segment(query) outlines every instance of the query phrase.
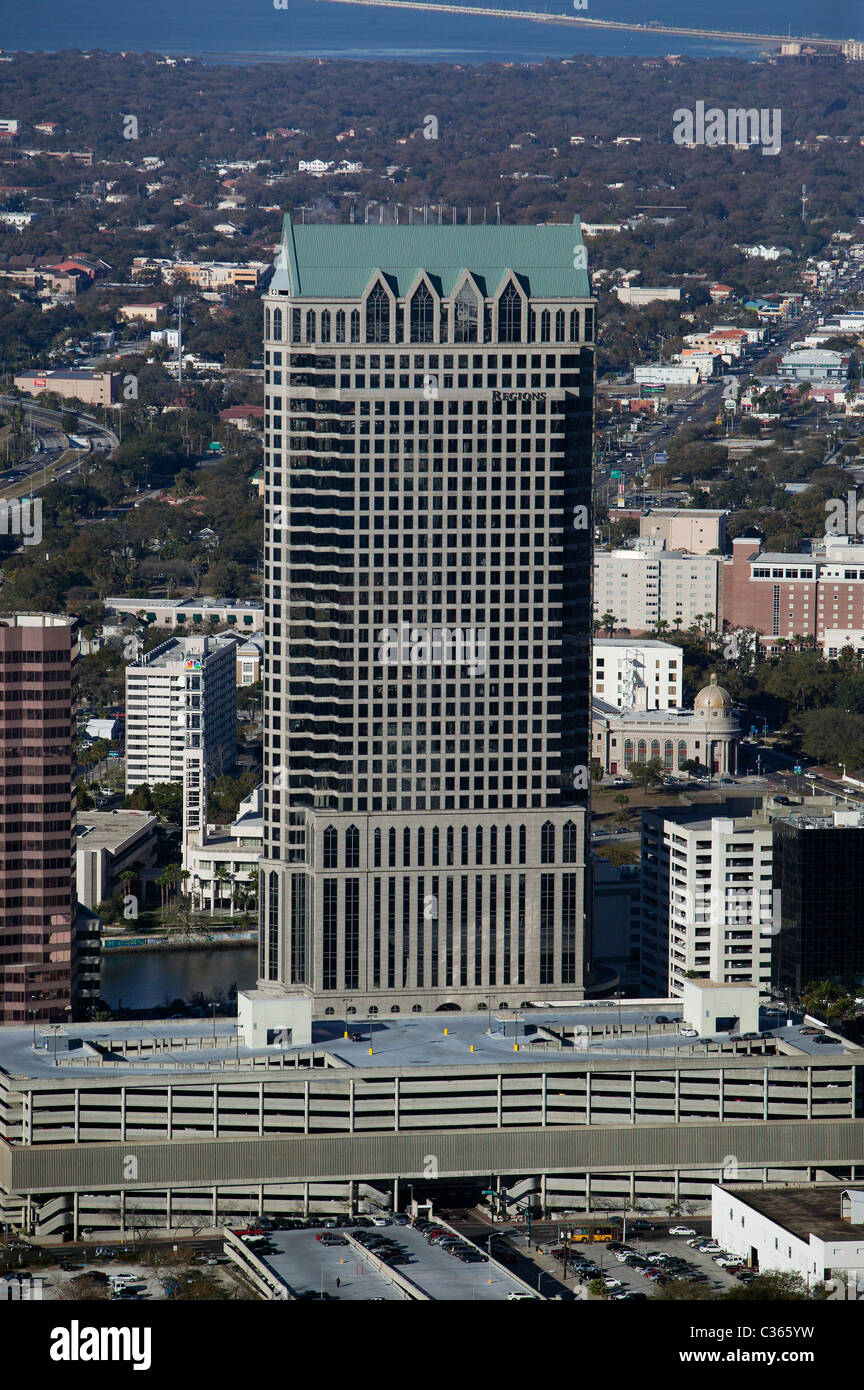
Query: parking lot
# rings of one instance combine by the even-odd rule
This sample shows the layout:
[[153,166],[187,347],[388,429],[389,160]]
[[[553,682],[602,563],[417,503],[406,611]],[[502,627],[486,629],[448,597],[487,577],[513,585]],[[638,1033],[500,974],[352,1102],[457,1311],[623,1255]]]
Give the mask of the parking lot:
[[[686,1261],[689,1270],[674,1272],[674,1277],[686,1279],[695,1276],[705,1290],[717,1296],[734,1287],[741,1287],[740,1282],[715,1263],[710,1254],[701,1252],[687,1245],[687,1237],[668,1235],[668,1226],[664,1225],[651,1233],[627,1234],[626,1247],[637,1255],[645,1257],[656,1252]],[[566,1282],[579,1284],[584,1261],[591,1261],[597,1269],[582,1274],[582,1283],[601,1277],[610,1293],[636,1292],[650,1297],[654,1291],[654,1280],[646,1277],[642,1270],[618,1260],[615,1252],[602,1242],[571,1243]],[[555,1264],[559,1278],[563,1273],[563,1260],[556,1257]],[[549,1243],[559,1250],[563,1242],[554,1241]]]
[[331,1232],[347,1240],[344,1245],[327,1245],[315,1238],[321,1231],[309,1230],[291,1230],[270,1232],[270,1240],[276,1251],[258,1257],[283,1280],[295,1297],[314,1296],[353,1301],[404,1301],[407,1296],[376,1268],[377,1262],[363,1256],[348,1242],[344,1231]]
[[122,1254],[110,1259],[92,1256],[82,1259],[64,1259],[71,1267],[67,1269],[56,1266],[39,1267],[34,1273],[34,1278],[41,1281],[41,1301],[111,1297],[111,1281],[114,1276],[129,1276],[123,1301],[147,1300],[156,1301],[171,1299],[189,1283],[205,1275],[230,1291],[237,1289],[236,1279],[224,1258],[216,1265],[208,1265],[202,1260],[193,1264],[175,1260],[160,1265],[124,1260]]
[[[267,1237],[271,1248],[265,1252],[250,1246],[259,1259],[282,1280],[296,1298],[363,1301],[380,1300],[405,1300],[413,1295],[399,1286],[399,1275],[432,1301],[508,1301],[511,1295],[527,1296],[518,1278],[475,1252],[473,1258],[463,1259],[428,1241],[418,1228],[388,1222],[387,1226],[363,1227],[344,1225],[334,1228],[270,1230]],[[392,1255],[392,1272],[385,1260]]]

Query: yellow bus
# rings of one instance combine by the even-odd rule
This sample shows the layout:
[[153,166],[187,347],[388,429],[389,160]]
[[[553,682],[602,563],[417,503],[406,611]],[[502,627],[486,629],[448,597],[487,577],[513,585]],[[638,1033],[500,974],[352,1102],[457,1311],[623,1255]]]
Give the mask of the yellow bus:
[[566,1235],[572,1243],[593,1242],[607,1242],[612,1241],[620,1237],[620,1225],[604,1222],[589,1222],[566,1228]]

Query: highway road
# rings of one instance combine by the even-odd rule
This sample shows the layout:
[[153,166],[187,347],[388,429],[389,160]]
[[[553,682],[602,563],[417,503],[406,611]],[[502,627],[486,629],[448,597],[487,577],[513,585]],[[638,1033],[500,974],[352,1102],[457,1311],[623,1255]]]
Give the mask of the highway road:
[[614,516],[614,504],[611,495],[616,485],[609,478],[613,469],[622,473],[626,492],[632,493],[635,476],[650,468],[653,453],[663,451],[674,436],[689,423],[704,425],[714,420],[724,409],[722,403],[724,396],[736,396],[739,384],[753,375],[758,367],[787,351],[791,343],[814,330],[820,317],[830,317],[845,296],[860,292],[864,283],[864,269],[790,322],[770,325],[771,339],[758,347],[747,359],[743,369],[696,388],[688,398],[671,403],[666,415],[657,417],[653,424],[620,447],[602,455],[595,465],[595,493],[599,502],[605,497],[609,498],[610,516]]
[[579,15],[498,8],[488,6],[435,3],[431,0],[330,0],[331,3],[355,4],[370,7],[397,8],[495,18],[515,19],[548,24],[579,25],[639,32],[707,38],[725,42],[734,41],[761,44],[779,44],[792,41],[824,48],[839,49],[843,41],[815,36],[799,37],[788,35],[761,34],[750,31],[732,31],[665,25],[655,22],[649,24],[597,18]]
[[67,480],[81,473],[83,458],[87,458],[96,450],[108,452],[119,444],[118,434],[87,413],[80,413],[78,417],[81,436],[86,433],[90,441],[90,449],[86,451],[70,446],[68,436],[60,427],[64,412],[52,410],[23,398],[0,394],[0,407],[23,406],[38,438],[38,446],[27,459],[0,473],[0,497],[24,496],[36,492],[49,481]]

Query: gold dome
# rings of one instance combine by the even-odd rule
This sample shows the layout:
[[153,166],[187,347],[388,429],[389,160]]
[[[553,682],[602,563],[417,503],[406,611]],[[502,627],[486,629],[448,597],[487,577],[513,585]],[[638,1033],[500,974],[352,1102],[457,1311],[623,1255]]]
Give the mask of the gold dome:
[[726,689],[718,685],[716,675],[712,674],[709,685],[702,689],[696,696],[694,702],[694,713],[699,713],[716,716],[731,711],[734,706],[733,699]]

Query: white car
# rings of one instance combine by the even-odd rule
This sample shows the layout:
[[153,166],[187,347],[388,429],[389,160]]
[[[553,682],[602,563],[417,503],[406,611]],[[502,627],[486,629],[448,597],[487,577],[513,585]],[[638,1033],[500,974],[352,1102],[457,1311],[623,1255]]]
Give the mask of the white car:
[[526,1291],[515,1289],[508,1292],[508,1301],[524,1300],[536,1301],[536,1296]]
[[604,1276],[604,1286],[608,1289],[613,1290],[624,1289],[625,1285],[622,1281],[610,1276]]
[[692,1228],[684,1226],[674,1226],[669,1228],[668,1234],[672,1236],[687,1236],[692,1237],[696,1236],[696,1231]]
[[678,1031],[681,1036],[688,1037],[699,1037],[698,1030],[692,1028],[680,1027]]

